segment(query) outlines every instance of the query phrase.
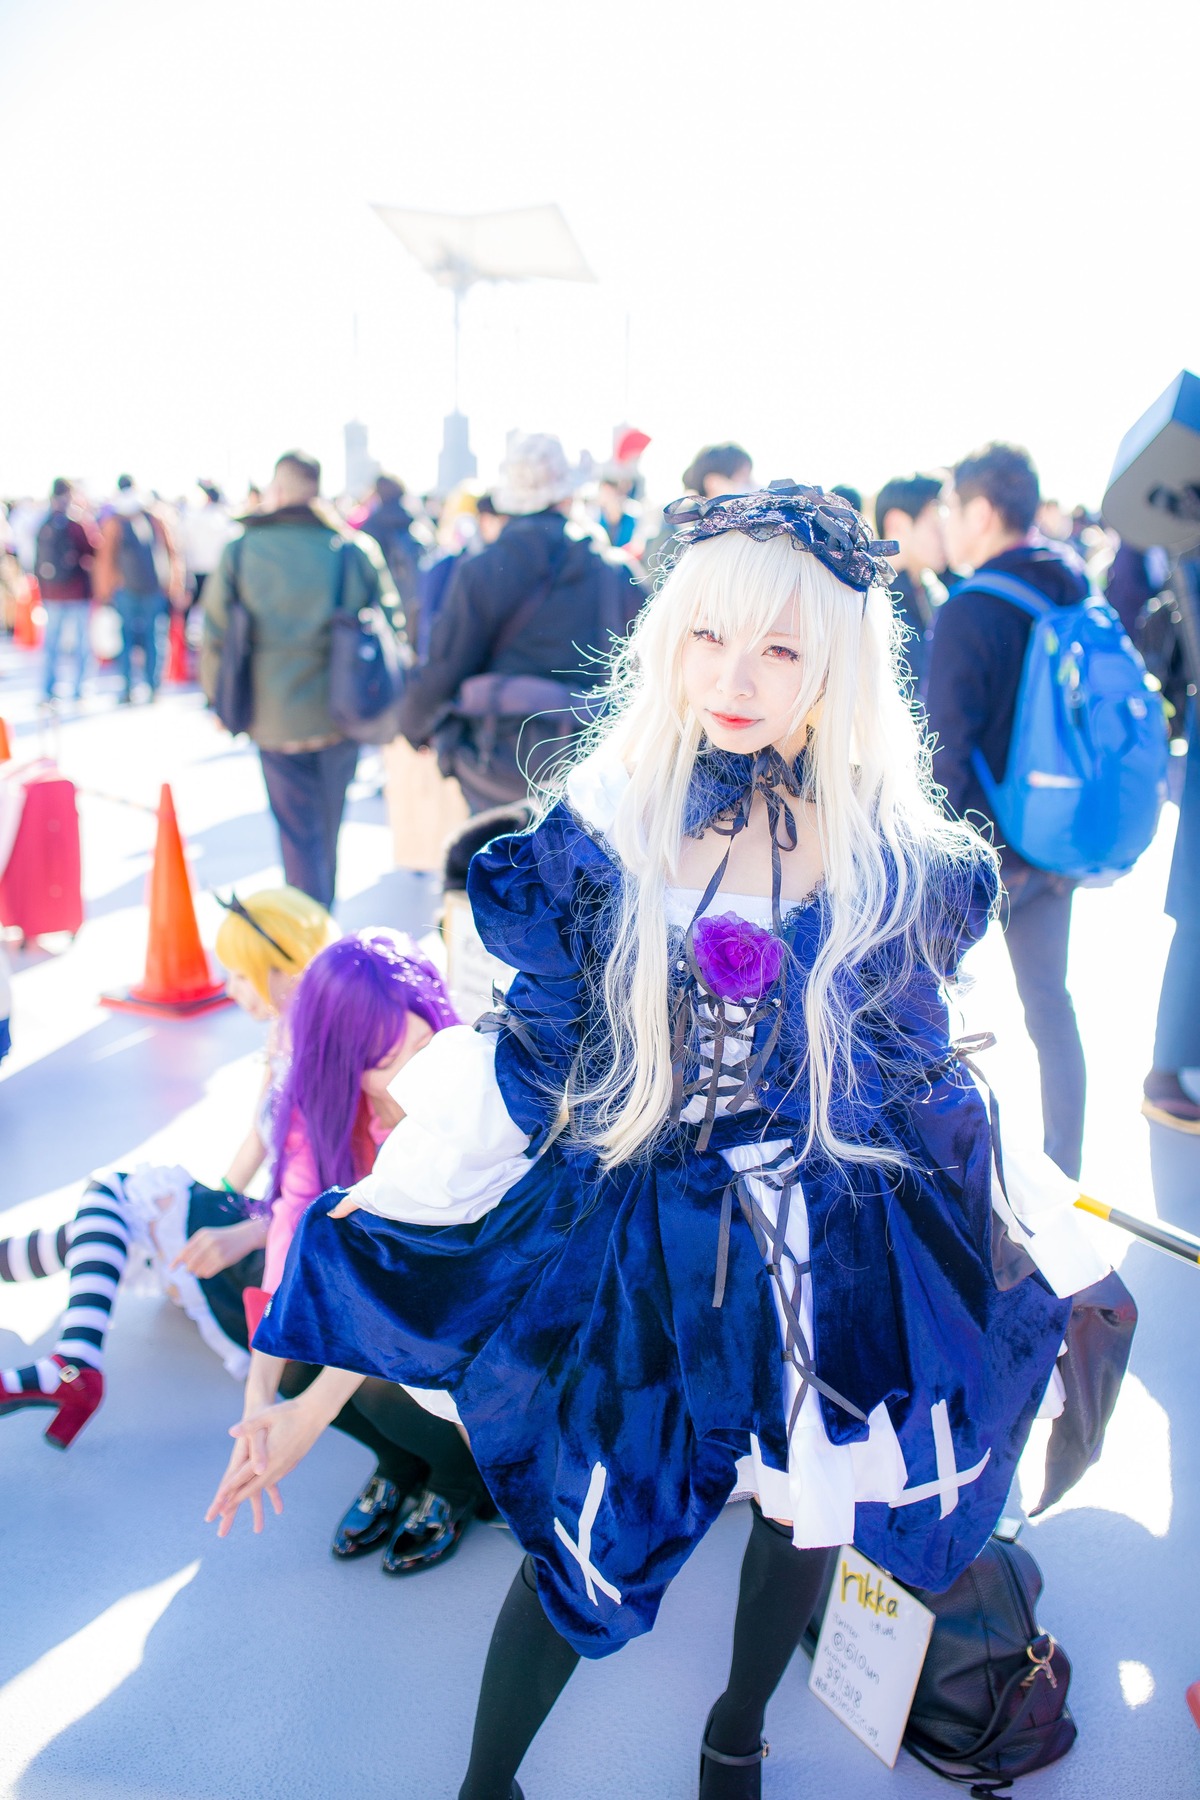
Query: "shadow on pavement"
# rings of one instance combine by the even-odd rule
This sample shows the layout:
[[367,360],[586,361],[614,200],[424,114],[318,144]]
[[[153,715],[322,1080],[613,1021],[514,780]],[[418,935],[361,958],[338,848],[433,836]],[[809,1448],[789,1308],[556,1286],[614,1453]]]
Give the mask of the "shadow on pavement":
[[[0,1132],[4,1145],[4,1206],[12,1206],[78,1180],[81,1186],[93,1169],[119,1162],[130,1150],[202,1098],[215,1068],[262,1046],[262,1027],[232,1007],[187,1020],[161,1021],[139,1014],[117,1012],[59,1049],[0,1081]],[[70,1118],[69,1131],[46,1131],[45,1098],[47,1091],[59,1093]]]

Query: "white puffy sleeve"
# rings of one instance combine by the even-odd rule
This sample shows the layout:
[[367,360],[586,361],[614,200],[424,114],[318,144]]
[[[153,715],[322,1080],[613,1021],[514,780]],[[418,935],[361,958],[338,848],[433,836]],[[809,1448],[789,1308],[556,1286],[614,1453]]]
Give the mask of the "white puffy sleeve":
[[509,1117],[494,1073],[495,1038],[463,1025],[442,1029],[402,1069],[388,1090],[406,1114],[379,1149],[374,1169],[352,1191],[362,1208],[383,1216],[418,1224],[445,1225],[472,1223],[493,1208],[532,1165],[526,1151],[531,1140]]
[[1079,1194],[1079,1184],[1066,1176],[1043,1152],[1005,1130],[1002,1140],[1004,1190],[993,1167],[992,1208],[999,1214],[1014,1242],[1025,1250],[1058,1298],[1067,1298],[1101,1280],[1112,1268],[1098,1247],[1087,1222],[1074,1203]]

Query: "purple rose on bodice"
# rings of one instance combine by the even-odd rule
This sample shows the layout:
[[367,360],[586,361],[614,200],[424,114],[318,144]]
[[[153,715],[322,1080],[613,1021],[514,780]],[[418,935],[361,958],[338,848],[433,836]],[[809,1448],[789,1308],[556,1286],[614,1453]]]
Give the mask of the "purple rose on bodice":
[[775,984],[782,970],[784,951],[781,942],[768,931],[733,913],[717,916],[706,916],[696,921],[692,929],[693,948],[697,965],[708,987],[724,1000],[740,1003],[757,1002]]

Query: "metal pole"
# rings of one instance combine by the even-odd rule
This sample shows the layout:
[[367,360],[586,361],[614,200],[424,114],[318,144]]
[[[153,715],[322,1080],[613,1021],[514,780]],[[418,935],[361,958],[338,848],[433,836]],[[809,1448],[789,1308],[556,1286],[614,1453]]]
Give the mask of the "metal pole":
[[463,289],[457,283],[453,290],[454,303],[453,322],[454,339],[453,362],[453,410],[456,414],[459,410],[460,354],[460,308]]

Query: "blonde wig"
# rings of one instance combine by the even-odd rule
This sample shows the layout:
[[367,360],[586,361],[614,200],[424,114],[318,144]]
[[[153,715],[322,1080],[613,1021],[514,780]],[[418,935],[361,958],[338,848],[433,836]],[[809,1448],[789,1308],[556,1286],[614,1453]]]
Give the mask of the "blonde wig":
[[[783,534],[763,541],[730,530],[688,548],[643,610],[612,666],[609,709],[583,747],[622,759],[630,777],[607,836],[625,872],[603,979],[602,1001],[611,1041],[598,1077],[576,1099],[581,1127],[608,1167],[648,1150],[669,1120],[672,1092],[672,1050],[669,1025],[669,943],[664,894],[679,863],[687,798],[704,729],[685,701],[680,659],[691,632],[704,626],[726,642],[758,643],[790,611],[804,666],[787,742],[801,742],[808,722],[804,802],[812,807],[822,852],[826,927],[803,994],[807,1036],[808,1139],[839,1160],[895,1161],[886,1149],[840,1139],[831,1120],[831,1100],[854,1093],[857,1013],[841,974],[893,939],[897,987],[922,963],[941,975],[949,960],[944,940],[947,913],[962,913],[974,874],[993,854],[969,828],[944,818],[932,780],[928,746],[909,705],[899,627],[887,592],[875,586],[863,597]],[[764,856],[762,892],[770,891],[770,867]],[[886,1008],[887,996],[874,992],[870,1003]]]
[[294,887],[286,886],[240,897],[245,909],[279,949],[274,948],[252,925],[232,911],[226,913],[219,928],[215,945],[216,955],[224,967],[247,978],[267,1005],[275,1005],[267,983],[270,970],[297,978],[319,951],[342,935],[330,914],[314,899]]

